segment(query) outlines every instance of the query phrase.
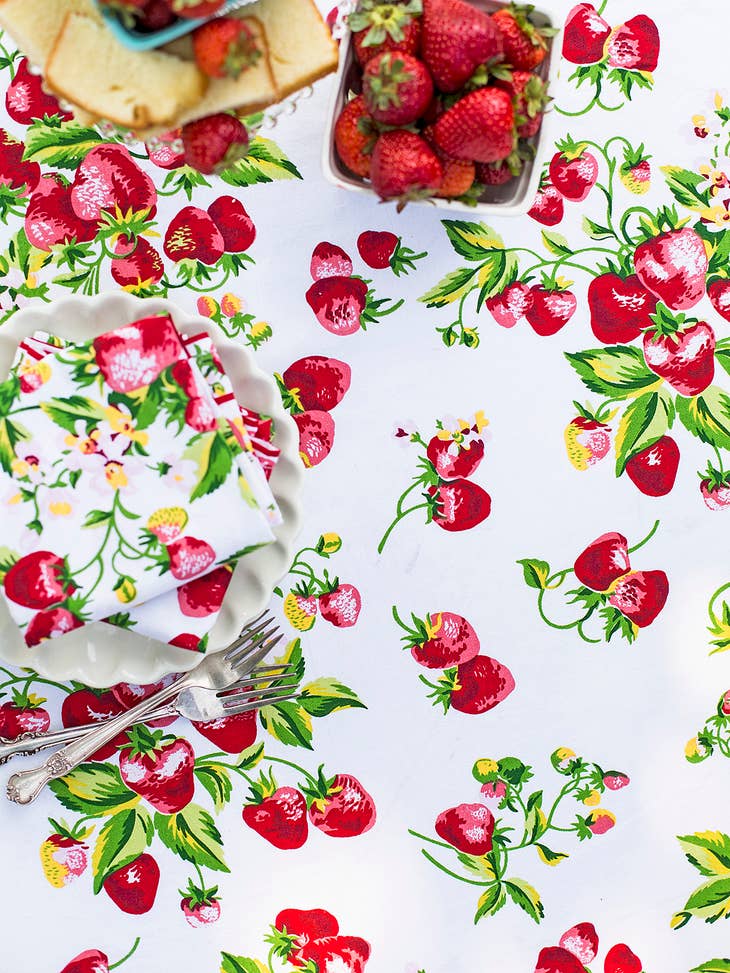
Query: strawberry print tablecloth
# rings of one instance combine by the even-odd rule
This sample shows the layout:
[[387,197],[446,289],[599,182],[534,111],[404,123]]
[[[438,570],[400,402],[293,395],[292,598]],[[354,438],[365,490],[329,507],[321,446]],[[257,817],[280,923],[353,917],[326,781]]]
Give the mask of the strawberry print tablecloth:
[[[305,518],[297,554],[271,601],[301,679],[301,699],[224,723],[136,728],[27,807],[0,805],[0,842],[6,889],[1,966],[38,973],[150,973],[163,969],[208,973],[453,973],[459,969],[494,973],[719,973],[730,970],[730,656],[730,161],[730,102],[726,66],[727,11],[709,0],[605,0],[600,15],[623,38],[613,57],[580,65],[586,47],[575,33],[566,39],[545,182],[530,216],[508,219],[409,204],[404,211],[326,185],[319,168],[319,146],[333,81],[325,80],[272,130],[260,127],[249,156],[222,177],[204,178],[178,164],[173,143],[153,152],[57,115],[46,101],[33,121],[33,83],[9,36],[0,39],[8,107],[0,126],[0,302],[4,319],[23,304],[123,287],[197,308],[274,372],[301,436]],[[53,683],[28,670],[0,669],[0,731],[8,736],[119,712],[144,690]],[[5,419],[0,423],[0,463],[7,443]],[[80,214],[72,198],[98,201]]]

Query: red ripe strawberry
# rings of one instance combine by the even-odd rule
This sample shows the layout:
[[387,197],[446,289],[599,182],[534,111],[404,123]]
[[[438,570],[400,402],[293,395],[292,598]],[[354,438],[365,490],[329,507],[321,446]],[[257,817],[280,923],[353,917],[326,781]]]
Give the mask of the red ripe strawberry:
[[712,382],[714,375],[714,354],[716,342],[714,332],[706,322],[681,324],[676,330],[663,328],[662,322],[667,321],[668,315],[656,316],[657,330],[644,333],[643,344],[644,356],[648,367],[668,382],[672,388],[684,396],[695,396],[704,391]]
[[339,973],[364,973],[365,965],[370,955],[370,945],[360,937],[346,936],[335,936],[317,939],[306,944],[299,950],[297,957],[311,969],[313,968],[324,973]]
[[83,626],[84,622],[65,608],[55,608],[39,612],[30,620],[24,634],[24,640],[28,646],[34,646],[46,640],[60,636],[68,632]]
[[203,24],[193,32],[193,53],[198,66],[207,76],[214,78],[237,78],[261,57],[261,52],[258,48],[255,35],[245,21],[235,17],[224,16],[213,19]]
[[181,581],[187,581],[202,573],[213,564],[216,558],[215,552],[209,544],[202,540],[186,536],[173,541],[167,548],[170,561],[170,569],[172,576]]
[[560,938],[559,945],[573,954],[585,965],[589,964],[596,956],[598,949],[598,937],[594,925],[588,922],[582,922],[567,930]]
[[335,124],[334,137],[336,149],[342,163],[355,174],[369,178],[371,167],[371,156],[377,135],[374,121],[368,112],[363,95],[358,95],[347,103],[342,110]]
[[324,619],[337,627],[350,627],[356,623],[361,609],[361,597],[357,588],[350,584],[341,584],[336,578],[329,586],[330,590],[319,596],[319,610]]
[[479,183],[488,186],[498,186],[507,184],[520,173],[523,167],[523,162],[513,153],[508,159],[494,163],[479,163],[476,167],[476,178]]
[[[276,929],[293,937],[302,945],[312,940],[337,936],[339,932],[339,924],[336,918],[324,909],[305,910],[293,909],[284,909],[277,915],[274,925]],[[292,965],[304,965],[297,963],[292,963]]]
[[432,501],[432,522],[448,532],[455,532],[471,529],[484,521],[491,513],[491,497],[479,486],[468,480],[458,479],[427,488]]
[[579,555],[574,564],[574,573],[581,584],[595,591],[605,591],[618,579],[630,571],[630,563],[627,540],[624,536],[616,532],[611,532],[602,535],[595,540]]
[[73,240],[82,243],[95,239],[98,224],[79,219],[71,207],[70,188],[59,175],[55,174],[42,177],[28,204],[25,220],[25,230],[30,243],[38,249],[48,253],[54,245],[69,243]]
[[38,187],[41,177],[41,171],[38,163],[31,161],[23,161],[23,155],[25,151],[25,144],[0,127],[0,184],[9,186],[17,190],[25,187],[24,195],[29,195]]
[[363,74],[363,96],[368,110],[373,118],[382,124],[398,126],[409,125],[422,116],[431,102],[433,95],[433,82],[424,64],[411,55],[400,52],[384,52],[374,57],[368,62]]
[[730,321],[730,280],[716,279],[707,287],[707,293],[714,308],[725,320]]
[[148,0],[144,7],[138,15],[135,22],[135,29],[142,32],[153,32],[161,30],[169,26],[176,21],[175,15],[170,8],[166,0]]
[[61,109],[56,98],[44,90],[42,75],[31,73],[27,57],[22,57],[16,65],[14,77],[7,89],[5,101],[7,113],[16,122],[22,125],[29,125],[36,119],[42,119],[46,116],[58,115],[64,121],[72,119],[73,115]]
[[167,0],[170,7],[177,16],[185,18],[198,19],[210,17],[217,13],[223,6],[225,0]]
[[207,574],[189,581],[177,588],[178,605],[182,614],[188,617],[206,617],[219,611],[232,577],[232,572],[228,567],[220,566]]
[[454,682],[447,699],[436,699],[436,703],[443,701],[445,708],[451,707],[457,711],[473,715],[484,713],[492,709],[505,699],[514,689],[515,681],[510,670],[497,660],[488,656],[478,655],[458,665]]
[[554,226],[562,221],[564,214],[564,206],[563,197],[551,183],[543,181],[532,207],[528,212],[529,216],[541,224],[548,226]]
[[449,612],[430,613],[424,620],[412,615],[413,629],[409,628],[401,622],[394,608],[393,613],[395,620],[407,633],[402,639],[417,663],[427,668],[443,669],[467,662],[478,655],[480,645],[478,637],[472,626],[463,616]]
[[203,174],[219,173],[231,167],[248,153],[249,137],[246,128],[240,120],[233,115],[225,113],[218,113],[189,122],[183,126],[181,136],[183,141],[185,162]]
[[176,813],[188,805],[193,798],[195,782],[193,774],[195,755],[192,747],[188,741],[182,738],[164,738],[160,730],[152,732],[142,725],[137,725],[128,732],[129,742],[120,752],[119,763],[122,780],[133,791],[141,796],[156,810],[164,814]]
[[515,120],[511,99],[507,93],[495,87],[484,87],[471,92],[464,96],[438,118],[434,125],[434,140],[440,150],[456,158],[488,163],[499,161],[506,158],[513,151],[515,142],[514,129]]
[[84,951],[70,961],[59,973],[109,973],[109,960],[106,954],[97,949],[93,949]]
[[436,87],[443,92],[455,92],[462,88],[479,67],[499,58],[502,52],[502,37],[494,22],[486,13],[464,0],[424,0],[422,24],[421,53],[432,75]]
[[286,407],[305,410],[330,411],[338,405],[350,387],[351,373],[350,367],[347,363],[325,356],[316,355],[302,358],[294,362],[283,372],[282,381],[284,389],[282,393]]
[[637,955],[625,944],[616,944],[610,949],[605,958],[604,963],[604,973],[642,973],[643,969],[643,964]]
[[154,904],[159,883],[160,873],[156,860],[146,852],[129,864],[109,875],[103,883],[104,890],[118,907],[127,914],[140,915],[150,911]]
[[515,70],[511,72],[508,78],[496,78],[494,84],[509,94],[512,99],[518,136],[522,138],[530,138],[537,133],[541,125],[544,111],[549,101],[546,82],[531,72]]
[[3,703],[0,707],[0,735],[10,740],[14,740],[26,733],[45,733],[50,727],[50,714],[40,704],[43,700],[37,702],[31,698],[18,696],[14,700]]
[[511,2],[507,7],[499,10],[491,16],[501,32],[504,60],[515,69],[532,71],[543,61],[547,53],[547,38],[552,33],[546,28],[539,29],[528,19],[533,5],[520,5]]
[[214,887],[210,889],[196,887],[190,879],[187,889],[179,890],[182,897],[180,906],[188,924],[194,928],[200,928],[213,924],[219,920],[221,913],[221,907],[217,894],[218,888]]
[[535,973],[585,973],[585,967],[574,954],[563,948],[559,947],[546,947],[541,950],[538,957]]
[[626,617],[640,628],[650,625],[664,607],[669,591],[668,579],[664,571],[657,570],[653,571],[633,571],[619,579],[615,584],[608,603],[616,608]]
[[437,435],[429,441],[427,448],[427,457],[441,480],[455,480],[471,476],[479,466],[484,456],[484,442],[481,438],[465,439],[459,437],[458,441],[450,437],[445,439]]
[[114,281],[122,287],[133,291],[147,289],[160,281],[164,275],[164,268],[161,256],[145,237],[131,238],[119,234],[114,248],[115,258],[111,263],[111,273]]
[[329,276],[316,280],[307,291],[305,296],[317,319],[324,328],[334,334],[347,335],[357,332],[362,327],[361,316],[367,304],[368,285],[359,277]]
[[312,825],[331,837],[351,837],[358,836],[370,830],[376,822],[376,809],[373,799],[354,776],[347,774],[338,774],[328,780],[323,777],[320,769],[320,776],[316,790],[308,794],[309,816]]
[[545,336],[553,335],[562,329],[574,314],[577,307],[577,300],[574,294],[568,290],[555,289],[534,285],[531,289],[532,303],[525,312],[525,316],[529,324],[538,335]]
[[117,144],[103,144],[92,149],[85,157],[76,171],[70,194],[72,208],[79,219],[90,221],[100,221],[104,212],[115,213],[117,209],[123,213],[131,211],[136,213],[145,212],[151,220],[155,215],[157,198],[155,186],[151,179],[137,164],[125,146]]
[[437,156],[423,138],[407,130],[385,131],[378,139],[372,152],[370,176],[374,189],[382,199],[398,199],[402,205],[410,199],[418,199],[430,195],[439,188],[443,178],[443,169]]
[[8,571],[3,582],[6,596],[17,604],[36,610],[44,609],[65,598],[76,590],[75,585],[66,579],[67,567],[65,559],[49,551],[36,551],[19,559]]
[[634,256],[635,271],[643,284],[672,310],[685,310],[694,306],[705,295],[705,278],[708,268],[708,258],[703,241],[695,231],[689,227],[663,233],[644,242],[637,247]]
[[[119,715],[125,708],[110,690],[98,691],[87,689],[80,689],[68,695],[63,701],[61,711],[61,719],[64,727],[74,727],[103,722],[114,716]],[[127,734],[122,732],[94,753],[92,759],[100,761],[106,759],[116,752],[118,747],[127,742]]]
[[511,328],[523,317],[532,304],[533,300],[532,294],[528,285],[517,281],[509,285],[502,291],[485,301],[486,306],[498,324],[506,328]]
[[646,15],[639,15],[614,29],[606,45],[609,66],[622,69],[649,72],[654,71],[657,66],[660,47],[659,33],[653,20]]
[[650,315],[656,311],[657,298],[645,288],[637,276],[633,274],[623,278],[613,273],[605,273],[591,281],[588,290],[591,329],[598,340],[606,344],[624,344],[632,341],[643,331],[652,326]]
[[588,151],[584,145],[574,143],[571,139],[567,139],[557,145],[559,151],[554,154],[549,165],[549,172],[552,183],[559,192],[567,199],[573,201],[581,201],[585,199],[597,180],[598,172],[598,163],[594,155]]
[[365,67],[370,60],[382,52],[397,51],[413,55],[417,53],[421,32],[421,4],[416,0],[399,4],[386,3],[381,0],[360,0],[355,10],[348,16],[348,25],[352,33],[352,39],[356,56],[361,66]]
[[398,277],[402,273],[407,273],[415,267],[415,261],[423,257],[426,253],[416,254],[409,248],[403,245],[400,237],[390,231],[374,231],[370,230],[361,232],[358,237],[357,244],[358,252],[365,263],[373,269],[385,269],[390,267]]
[[184,154],[181,136],[181,129],[175,129],[154,137],[145,145],[150,161],[157,166],[166,170],[176,169],[184,165]]
[[665,435],[651,445],[644,448],[630,457],[626,464],[626,472],[630,479],[644,495],[657,497],[667,495],[673,488],[678,468],[680,456],[679,449],[674,439]]
[[256,741],[257,731],[257,715],[255,711],[231,715],[205,722],[193,721],[193,724],[200,734],[210,741],[218,749],[228,753],[239,753],[251,746]]
[[301,792],[291,787],[281,787],[266,796],[260,796],[257,802],[244,805],[242,813],[244,823],[266,840],[279,849],[288,850],[301,847],[306,842],[308,831],[306,811],[307,807],[305,799]]
[[434,195],[440,198],[452,199],[467,195],[472,188],[476,177],[476,166],[472,161],[450,158],[443,153],[436,151],[442,165],[443,175],[441,183]]
[[485,855],[492,849],[492,839],[495,823],[492,813],[486,805],[465,803],[439,813],[435,823],[435,831],[440,837],[461,852],[478,857]]
[[294,415],[293,418],[299,430],[299,454],[304,465],[308,468],[318,465],[328,456],[333,446],[335,433],[335,423],[327,412],[311,410]]
[[348,254],[339,246],[323,240],[314,248],[310,263],[310,273],[314,281],[331,277],[350,277],[353,271],[352,261]]
[[584,471],[606,457],[611,449],[611,428],[607,424],[580,414],[572,420],[565,429],[564,437],[569,460],[576,470]]
[[206,265],[214,265],[225,252],[225,242],[222,234],[209,214],[203,210],[193,206],[184,206],[168,225],[164,240],[164,252],[172,260],[176,262],[186,259],[197,260]]
[[226,253],[242,253],[249,249],[256,237],[256,230],[252,220],[241,202],[232,196],[223,196],[218,198],[208,207],[207,212],[219,230],[223,238]]
[[594,6],[588,3],[578,3],[567,15],[563,33],[563,57],[568,61],[575,64],[591,64],[603,60],[605,43],[611,32],[611,27],[597,12]]
[[128,393],[155,380],[162,371],[178,359],[180,352],[180,340],[172,322],[166,317],[155,316],[141,320],[127,326],[123,329],[101,335],[93,341],[96,362],[107,384],[116,392]]

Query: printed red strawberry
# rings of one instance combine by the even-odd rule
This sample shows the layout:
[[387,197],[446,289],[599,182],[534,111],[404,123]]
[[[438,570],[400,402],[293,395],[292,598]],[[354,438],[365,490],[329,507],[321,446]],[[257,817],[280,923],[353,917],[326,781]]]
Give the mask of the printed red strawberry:
[[574,564],[574,572],[580,583],[595,591],[606,591],[618,579],[630,571],[630,562],[627,539],[617,532],[609,532],[598,537],[579,555]]
[[294,415],[293,418],[299,430],[299,454],[304,465],[308,468],[318,465],[328,456],[333,446],[335,433],[335,424],[328,412],[311,410]]
[[72,959],[59,973],[109,973],[109,960],[106,954],[96,948],[84,951]]
[[514,150],[515,138],[514,130],[515,120],[511,98],[506,92],[494,87],[484,87],[471,92],[460,99],[437,119],[434,125],[434,140],[440,150],[456,158],[488,163],[504,160]]
[[606,46],[609,66],[626,70],[653,72],[657,66],[660,47],[659,33],[653,20],[645,15],[637,15],[613,30]]
[[167,547],[170,563],[171,574],[178,580],[187,581],[202,573],[215,562],[216,556],[212,547],[206,541],[187,536],[178,539]]
[[60,175],[52,174],[41,178],[29,201],[25,219],[25,231],[30,243],[38,249],[48,253],[54,245],[69,243],[74,240],[79,243],[88,242],[96,237],[97,223],[79,219],[71,207],[70,193],[71,189]]
[[68,567],[65,559],[49,551],[37,551],[18,559],[7,572],[3,581],[6,597],[18,604],[31,609],[40,610],[48,607],[72,594],[77,589],[68,576]]
[[248,153],[249,137],[246,128],[240,120],[233,115],[225,113],[218,113],[189,122],[183,126],[181,134],[184,150],[185,163],[205,174],[219,173],[231,167]]
[[185,408],[184,416],[186,425],[199,432],[207,432],[215,430],[218,425],[218,414],[214,407],[213,402],[207,397],[198,396],[189,400]]
[[98,221],[106,211],[114,215],[118,209],[123,214],[130,212],[138,213],[145,212],[150,219],[156,214],[157,193],[153,181],[138,165],[125,146],[118,144],[103,144],[94,148],[86,155],[77,169],[71,189],[71,205],[78,218],[87,221]]
[[604,963],[604,973],[642,973],[643,969],[643,964],[637,955],[625,944],[616,944],[610,949],[605,958]]
[[562,221],[564,214],[564,206],[563,197],[549,181],[543,180],[532,207],[528,212],[528,216],[540,223],[547,226],[554,226]]
[[543,113],[549,101],[546,82],[536,75],[528,71],[514,70],[506,73],[506,77],[496,77],[494,81],[495,85],[508,93],[512,99],[518,136],[522,138],[529,138],[537,134],[542,122]]
[[434,705],[443,705],[445,713],[450,708],[472,715],[482,714],[489,711],[503,701],[514,689],[515,681],[511,671],[503,664],[494,658],[483,655],[477,655],[467,661],[458,665],[456,669],[447,670],[433,693]]
[[252,785],[252,795],[251,802],[244,805],[242,813],[244,823],[271,844],[283,851],[303,847],[308,835],[307,806],[304,795],[294,787],[277,787],[272,774],[267,778],[262,773],[261,780]]
[[442,669],[460,665],[478,656],[480,645],[479,638],[471,625],[463,616],[449,612],[432,612],[423,619],[419,619],[415,614],[411,615],[413,627],[406,626],[400,619],[394,606],[393,611],[394,620],[406,633],[402,640],[416,662],[427,668]]
[[55,608],[38,612],[30,621],[24,633],[24,640],[28,646],[38,645],[45,640],[58,637],[68,632],[83,626],[84,622],[65,608]]
[[563,328],[574,314],[577,307],[577,300],[574,294],[569,290],[564,288],[556,282],[547,282],[548,286],[533,285],[530,289],[532,300],[531,304],[525,312],[525,318],[536,333],[542,336],[550,336],[555,334]]
[[664,606],[669,592],[668,578],[662,570],[646,571],[633,571],[625,575],[616,582],[609,598],[609,604],[616,608],[639,628],[646,627],[654,621]]
[[257,733],[257,712],[245,712],[203,722],[193,720],[193,724],[200,734],[213,743],[216,748],[227,753],[239,753],[246,749],[255,742]]
[[127,914],[140,915],[150,911],[154,904],[159,883],[160,873],[158,864],[150,854],[144,853],[132,862],[109,875],[103,883],[104,890],[118,907]]
[[50,714],[40,705],[46,700],[16,689],[13,693],[13,699],[0,705],[0,735],[9,739],[14,740],[26,733],[45,733],[50,727]]
[[185,18],[199,19],[211,17],[219,11],[223,6],[225,0],[167,0],[170,7],[177,16]]
[[605,43],[611,32],[611,27],[598,13],[594,5],[587,3],[578,3],[567,15],[563,33],[563,57],[569,62],[580,65],[596,63],[603,60]]
[[[64,727],[84,726],[105,721],[112,717],[120,714],[125,709],[110,690],[95,690],[84,688],[69,694],[63,701],[61,711],[61,719]],[[118,747],[127,742],[127,735],[123,732],[97,750],[91,759],[99,761],[106,759],[116,752]]]
[[328,836],[342,838],[358,836],[368,831],[374,826],[376,818],[376,809],[373,799],[356,777],[349,774],[337,774],[329,779],[325,777],[320,766],[317,781],[306,789],[309,818],[313,826]]
[[436,87],[443,92],[455,92],[462,88],[480,67],[499,58],[502,53],[502,35],[494,21],[482,10],[463,0],[424,0],[422,23],[421,54],[431,73]]
[[349,16],[347,21],[352,34],[352,40],[356,56],[360,65],[364,67],[372,58],[385,51],[396,51],[413,55],[417,53],[421,31],[421,3],[417,0],[410,0],[406,3],[386,3],[381,0],[360,0],[356,8]]
[[148,240],[143,237],[130,238],[124,235],[119,235],[114,246],[115,259],[112,260],[110,268],[113,280],[120,286],[131,291],[145,290],[153,286],[161,280],[164,275],[164,268],[161,256]]
[[[143,685],[123,682],[110,687],[110,691],[123,709],[130,709],[145,699],[170,685],[177,677],[177,673],[172,673],[155,682]],[[160,727],[167,727],[176,721],[177,717],[173,716],[147,721],[149,726]],[[127,743],[126,735],[122,735],[119,743]]]
[[478,857],[485,855],[492,850],[492,837],[495,825],[494,817],[488,807],[482,804],[471,804],[465,803],[440,812],[435,823],[435,831],[441,838],[462,853]]
[[[339,933],[339,923],[333,915],[322,909],[303,910],[295,909],[284,909],[277,915],[274,926],[278,931],[283,932],[295,939],[300,946],[305,944],[311,940],[333,937]],[[304,965],[300,963],[293,963],[291,959],[292,965]]]
[[458,479],[427,488],[431,498],[432,522],[448,532],[455,532],[471,529],[484,521],[491,513],[491,496],[482,488],[466,479]]
[[389,231],[362,231],[357,240],[358,251],[365,264],[374,269],[384,269],[390,267],[396,275],[406,274],[415,267],[415,262],[425,256],[425,252],[417,254],[409,248],[403,245],[401,238]]
[[279,384],[285,407],[294,411],[330,411],[338,405],[350,387],[351,369],[347,363],[325,356],[315,355],[299,359],[291,364],[283,373],[279,380]]
[[722,470],[718,470],[708,463],[706,472],[700,475],[701,479],[700,488],[701,494],[706,505],[711,510],[716,511],[730,508],[730,474]]
[[154,32],[159,31],[169,26],[175,22],[176,17],[168,5],[167,0],[149,0],[135,19],[135,30],[142,32]]
[[204,23],[193,32],[193,53],[198,66],[204,74],[212,78],[238,78],[245,70],[253,65],[261,56],[254,33],[245,21],[235,17],[222,16]]
[[623,278],[614,273],[606,273],[591,280],[588,290],[588,300],[591,328],[597,339],[606,344],[623,344],[631,342],[644,331],[652,326],[651,316],[656,310],[657,298],[642,285],[637,275],[633,274]]
[[30,125],[35,120],[58,115],[63,122],[69,120],[74,116],[61,109],[56,98],[44,90],[42,75],[29,71],[29,60],[23,56],[15,65],[15,74],[7,89],[5,101],[7,113],[14,121],[22,125]]
[[23,160],[25,145],[4,129],[0,128],[0,184],[9,186],[17,190],[24,189],[23,195],[28,196],[38,187],[41,177],[41,170],[37,162]]
[[626,463],[626,472],[630,479],[643,494],[656,497],[665,496],[672,490],[676,478],[680,457],[679,449],[674,439],[665,435],[652,444],[632,455]]
[[219,611],[232,577],[231,569],[223,565],[200,577],[196,578],[178,587],[177,592],[178,605],[182,614],[188,617],[206,617]]
[[585,967],[574,954],[561,947],[545,947],[540,951],[534,973],[585,973]]
[[53,888],[62,888],[72,884],[86,871],[89,863],[89,845],[83,840],[90,832],[82,827],[70,830],[64,825],[49,819],[54,831],[40,845],[40,857],[44,876]]
[[492,16],[502,35],[502,43],[505,61],[515,69],[533,71],[544,59],[548,50],[547,39],[558,31],[551,28],[538,28],[530,20],[532,5],[511,4],[495,12]]
[[667,381],[675,391],[684,396],[695,396],[704,391],[712,382],[714,375],[714,355],[716,342],[713,330],[706,322],[693,319],[686,320],[684,315],[675,316],[660,305],[651,319],[656,327],[644,334],[643,343],[644,357],[648,368]]
[[163,133],[150,139],[145,145],[150,161],[160,168],[167,170],[176,169],[184,165],[184,153],[181,135],[181,129],[175,129]]
[[359,94],[344,106],[335,124],[334,135],[335,147],[343,165],[357,175],[369,177],[371,169],[371,155],[377,136],[377,132],[374,121],[367,110],[363,96]]
[[129,788],[142,797],[156,810],[164,814],[176,813],[188,805],[193,798],[194,786],[193,772],[195,756],[192,746],[184,738],[164,737],[160,730],[151,731],[143,725],[137,725],[128,731],[129,742],[123,746],[119,759],[119,765],[122,779]]
[[724,319],[730,321],[730,280],[716,279],[710,283],[707,289],[707,293],[714,308]]
[[565,932],[559,940],[559,946],[569,951],[580,960],[582,964],[587,965],[592,962],[597,953],[599,940],[594,925],[588,922],[581,922]]
[[708,258],[703,241],[690,226],[660,234],[645,241],[637,247],[634,256],[635,270],[642,284],[673,310],[685,310],[694,306],[705,295],[705,279],[708,268]]
[[196,886],[190,878],[185,889],[178,890],[181,897],[180,907],[188,924],[194,928],[199,928],[213,924],[219,920],[221,913],[220,901],[217,895],[218,887],[207,888]]
[[164,243],[164,252],[172,260],[176,262],[186,259],[197,260],[206,265],[214,265],[225,252],[225,242],[222,234],[209,214],[203,210],[193,206],[184,206],[171,221],[165,234]]
[[424,139],[412,132],[405,130],[393,130],[382,133],[375,144],[371,158],[370,176],[374,189],[382,199],[397,199],[401,208],[407,201],[426,197],[439,188],[443,177],[443,168],[437,156]]
[[303,946],[297,954],[297,958],[309,967],[325,973],[364,973],[366,963],[370,955],[370,945],[360,937],[348,936],[334,936],[311,941]]
[[529,285],[517,281],[505,287],[502,291],[485,301],[485,305],[499,325],[506,328],[511,328],[523,317],[532,304],[533,298]]
[[549,165],[549,173],[552,184],[567,199],[573,201],[581,201],[585,199],[596,182],[598,175],[598,162],[594,155],[588,151],[585,143],[575,143],[569,136],[556,144],[557,151],[553,156]]
[[240,201],[232,196],[222,196],[213,201],[207,209],[208,214],[216,225],[223,238],[226,253],[242,253],[249,249],[256,237],[256,231],[253,221]]
[[180,342],[179,337],[170,319],[161,315],[140,320],[115,331],[102,334],[93,341],[96,362],[105,381],[115,392],[128,393],[154,381],[162,371],[178,359],[180,352]]
[[324,619],[339,628],[352,626],[356,623],[361,609],[361,597],[357,588],[350,584],[342,584],[336,577],[333,581],[328,583],[326,591],[319,596],[319,610]]
[[373,57],[367,64],[363,74],[362,85],[363,96],[370,115],[383,125],[408,126],[422,116],[431,102],[433,95],[433,83],[426,67],[420,60],[406,53],[386,51]]
[[361,316],[367,305],[368,289],[367,284],[360,277],[347,277],[331,276],[316,280],[307,291],[305,297],[320,324],[327,330],[334,334],[347,335],[357,332],[362,327]]
[[642,195],[649,191],[651,180],[651,167],[649,162],[650,156],[646,154],[643,143],[637,148],[627,146],[624,150],[624,158],[619,170],[619,175],[624,186],[633,194]]
[[468,435],[464,436],[458,434],[454,436],[446,430],[432,437],[427,446],[427,458],[432,464],[439,478],[443,480],[457,480],[471,476],[479,466],[484,456],[484,443],[481,438]]
[[310,273],[314,281],[331,277],[350,277],[353,271],[352,261],[348,254],[339,246],[322,240],[314,249],[310,263]]

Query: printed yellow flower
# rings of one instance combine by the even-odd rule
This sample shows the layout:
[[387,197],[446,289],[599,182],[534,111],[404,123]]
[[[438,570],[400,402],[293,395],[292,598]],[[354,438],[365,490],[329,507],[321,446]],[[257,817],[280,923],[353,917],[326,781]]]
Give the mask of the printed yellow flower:
[[699,172],[710,184],[709,192],[714,196],[718,194],[720,190],[730,186],[730,181],[725,172],[714,165],[706,164],[699,165]]
[[129,481],[122,462],[115,461],[111,461],[105,464],[104,471],[105,478],[111,487],[116,490],[121,489],[129,485]]
[[705,138],[709,135],[709,131],[706,119],[704,115],[694,115],[692,118],[692,123],[695,135],[700,138]]
[[703,207],[698,210],[703,223],[724,229],[730,226],[730,212],[727,203],[721,204],[710,207]]
[[227,293],[222,296],[220,307],[223,314],[229,317],[232,317],[237,313],[242,310],[243,304],[242,300],[237,296],[231,293]]
[[724,99],[722,95],[717,91],[714,98],[714,104],[716,109],[719,110],[724,107]]
[[83,455],[89,455],[97,452],[99,448],[98,441],[100,437],[100,433],[98,429],[94,429],[88,435],[76,435],[70,434],[65,437],[65,444],[80,451]]
[[128,413],[111,406],[107,406],[104,410],[105,418],[114,433],[124,436],[133,442],[138,442],[141,446],[145,446],[149,440],[149,434],[145,431],[140,431],[136,430],[132,416]]

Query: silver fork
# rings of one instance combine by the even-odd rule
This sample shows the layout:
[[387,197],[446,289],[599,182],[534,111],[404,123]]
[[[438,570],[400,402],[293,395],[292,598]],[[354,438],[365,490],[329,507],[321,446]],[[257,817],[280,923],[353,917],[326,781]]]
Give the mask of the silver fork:
[[182,690],[197,687],[218,691],[228,688],[252,670],[274,647],[282,637],[272,616],[266,611],[250,623],[233,643],[224,649],[206,656],[199,665],[170,684],[129,710],[98,725],[51,756],[39,767],[13,774],[7,783],[7,798],[15,803],[26,804],[32,802],[50,781],[69,774],[73,769],[90,758],[98,749],[139,720],[147,718],[155,709],[178,695]]
[[[247,677],[235,683],[228,689],[218,692],[198,687],[183,689],[176,699],[159,707],[138,722],[147,722],[159,719],[180,716],[196,722],[205,722],[248,711],[261,707],[297,698],[298,677],[295,669],[289,665],[259,666]],[[0,766],[19,755],[29,756],[48,748],[64,745],[83,736],[99,724],[93,723],[48,732],[28,732],[13,740],[0,736]]]

